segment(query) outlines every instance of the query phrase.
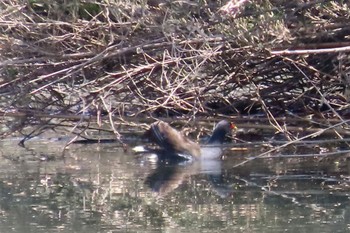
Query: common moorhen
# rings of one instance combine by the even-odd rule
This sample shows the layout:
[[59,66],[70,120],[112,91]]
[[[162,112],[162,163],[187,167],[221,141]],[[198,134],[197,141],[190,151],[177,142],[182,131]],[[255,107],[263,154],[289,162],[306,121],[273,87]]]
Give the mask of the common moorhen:
[[180,132],[170,126],[169,124],[162,121],[158,121],[152,124],[150,128],[146,134],[150,136],[151,140],[155,142],[162,150],[158,155],[161,159],[178,159],[180,158],[188,160],[192,160],[217,159],[222,155],[222,149],[220,146],[223,142],[225,138],[226,134],[236,127],[235,125],[225,120],[221,120],[215,127],[212,135],[208,141],[207,144],[200,146],[185,136]]

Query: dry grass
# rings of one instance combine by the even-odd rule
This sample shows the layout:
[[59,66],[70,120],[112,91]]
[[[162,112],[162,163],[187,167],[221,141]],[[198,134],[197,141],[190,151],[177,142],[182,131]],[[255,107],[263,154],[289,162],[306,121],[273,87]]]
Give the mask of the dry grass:
[[[329,127],[322,119],[332,119],[346,123],[344,119],[349,113],[348,99],[341,94],[345,87],[349,86],[349,25],[350,11],[345,1],[255,1],[246,2],[233,14],[225,14],[219,9],[227,2],[215,1],[168,1],[164,0],[134,1],[52,1],[31,0],[27,1],[1,1],[0,27],[2,31],[0,36],[1,72],[0,84],[1,96],[0,109],[9,124],[2,130],[5,136],[15,131],[22,131],[27,125],[40,125],[34,130],[33,135],[62,124],[80,129],[79,134],[89,127],[92,119],[101,128],[105,120],[111,123],[117,120],[126,124],[146,118],[180,116],[189,119],[211,116],[230,117],[240,115],[255,116],[259,114],[265,116],[276,131],[284,132],[292,138],[294,137],[277,118],[281,116],[302,117],[313,115],[318,126]],[[118,136],[118,128],[112,128],[114,133]]]

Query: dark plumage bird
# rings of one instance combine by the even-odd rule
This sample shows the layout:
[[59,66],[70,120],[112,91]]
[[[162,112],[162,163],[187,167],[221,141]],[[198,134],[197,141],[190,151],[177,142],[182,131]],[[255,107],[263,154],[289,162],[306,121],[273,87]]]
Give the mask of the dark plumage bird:
[[235,125],[225,120],[221,120],[215,127],[211,137],[206,144],[201,146],[188,138],[183,134],[170,126],[169,124],[162,121],[158,121],[152,124],[150,129],[145,133],[150,136],[150,139],[158,145],[161,149],[160,153],[157,154],[160,159],[176,159],[180,158],[189,160],[193,159],[197,160],[210,159],[215,159],[219,158],[222,154],[222,149],[220,146],[223,142],[227,134],[231,132],[231,130],[236,128]]

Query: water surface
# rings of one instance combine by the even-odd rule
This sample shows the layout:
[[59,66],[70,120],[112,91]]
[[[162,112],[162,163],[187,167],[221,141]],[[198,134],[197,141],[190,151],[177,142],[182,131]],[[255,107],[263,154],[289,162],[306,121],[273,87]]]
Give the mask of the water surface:
[[[236,150],[227,149],[224,160],[207,163],[158,164],[144,157],[125,152],[115,143],[106,144],[72,145],[61,155],[65,142],[41,140],[28,141],[25,148],[19,147],[16,140],[1,141],[0,178],[0,232],[153,232],[157,231],[178,232],[347,232],[350,227],[350,208],[349,167],[348,153],[334,149],[328,156],[319,156],[320,152],[319,147],[293,148],[259,158],[254,157],[267,149],[260,146]],[[248,158],[255,158],[244,164],[236,166]]]

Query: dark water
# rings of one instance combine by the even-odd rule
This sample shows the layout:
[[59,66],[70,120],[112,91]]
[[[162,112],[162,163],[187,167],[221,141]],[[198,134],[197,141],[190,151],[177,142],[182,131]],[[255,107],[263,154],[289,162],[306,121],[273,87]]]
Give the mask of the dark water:
[[224,160],[207,163],[186,163],[160,166],[146,158],[123,152],[116,144],[71,145],[62,158],[63,142],[34,140],[27,143],[27,148],[18,147],[16,141],[1,141],[0,178],[0,232],[156,232],[160,231],[173,232],[338,232],[347,232],[350,228],[350,183],[348,153],[328,150],[326,156],[318,156],[322,152],[319,147],[291,148],[287,151],[269,155],[264,158],[256,158],[239,166],[236,165],[253,157],[265,150],[262,146],[237,150],[228,149]]

